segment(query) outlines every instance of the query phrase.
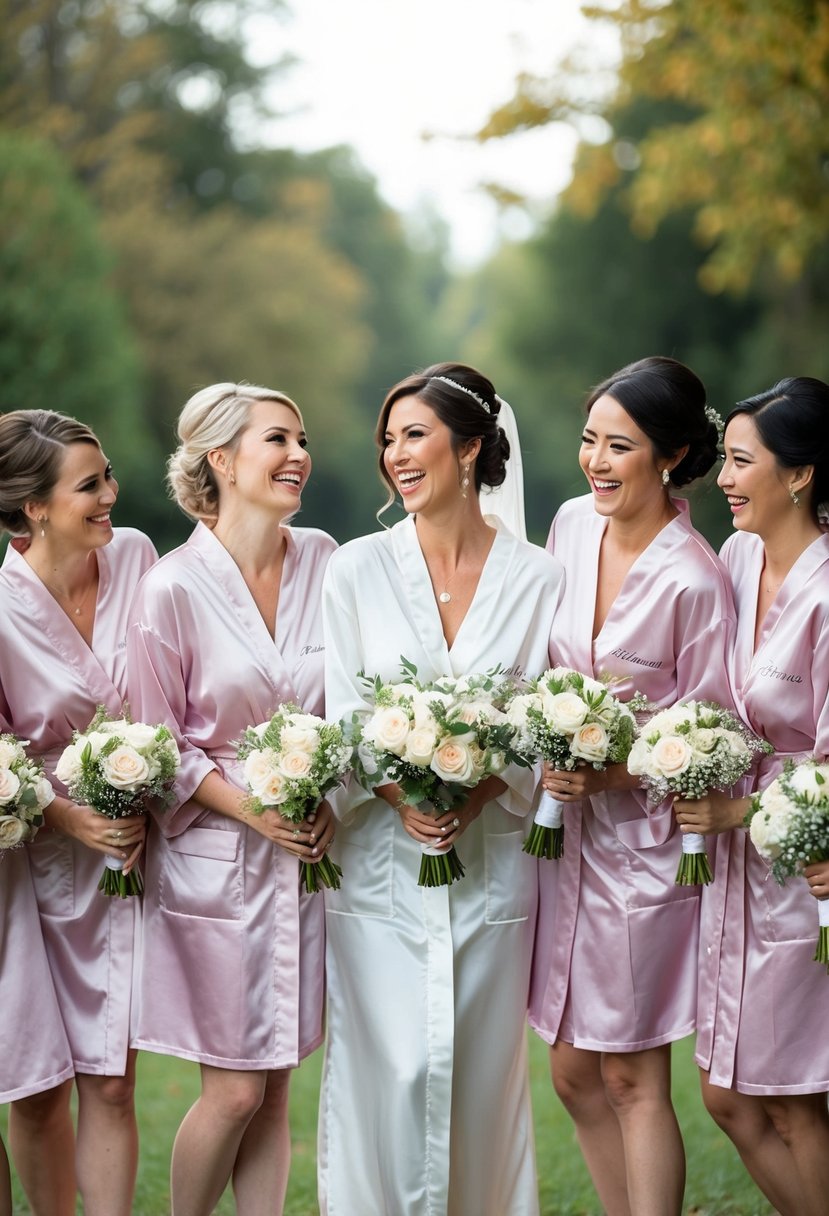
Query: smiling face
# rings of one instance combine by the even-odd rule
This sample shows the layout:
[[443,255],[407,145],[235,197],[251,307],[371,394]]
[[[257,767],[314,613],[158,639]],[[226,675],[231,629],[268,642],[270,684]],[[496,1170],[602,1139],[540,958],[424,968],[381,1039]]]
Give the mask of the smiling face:
[[661,468],[671,466],[672,462],[657,458],[652,442],[612,396],[604,395],[595,402],[591,409],[582,435],[579,462],[592,490],[594,507],[598,514],[610,518],[628,521],[650,506],[664,503],[665,491],[661,479]]
[[[474,440],[463,454],[454,448],[452,431],[439,418],[432,408],[416,396],[406,396],[397,400],[390,409],[385,432],[384,467],[392,483],[401,496],[407,512],[420,514],[445,508],[457,508],[461,500],[459,466],[465,454],[465,463],[472,460],[477,448]],[[470,469],[470,485],[475,482]]]
[[248,504],[261,506],[282,519],[296,511],[300,504],[301,492],[310,475],[311,464],[304,427],[300,418],[289,406],[273,400],[258,400],[251,406],[247,425],[241,434],[234,451],[219,451],[218,467],[225,469],[228,475],[228,489]]
[[732,514],[735,528],[765,537],[793,508],[789,487],[795,477],[796,471],[782,467],[774,455],[763,443],[753,419],[747,414],[737,414],[728,423],[724,438],[725,461],[716,482],[725,494]]
[[30,514],[33,519],[35,537],[39,536],[38,518],[45,517],[44,527],[50,544],[66,551],[89,551],[109,543],[113,535],[110,512],[117,499],[118,484],[113,475],[111,466],[99,448],[94,443],[76,442],[67,445],[53,491],[46,502],[30,504]]

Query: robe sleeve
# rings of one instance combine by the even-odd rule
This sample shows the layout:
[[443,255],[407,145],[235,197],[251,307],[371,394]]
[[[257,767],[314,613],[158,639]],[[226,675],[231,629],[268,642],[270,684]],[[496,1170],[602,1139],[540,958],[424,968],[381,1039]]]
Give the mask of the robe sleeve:
[[728,589],[723,585],[712,587],[710,594],[702,592],[699,587],[688,588],[680,597],[676,607],[674,634],[676,661],[676,701],[685,701],[693,699],[713,701],[727,709],[734,710],[734,700],[728,676],[727,660],[728,648],[732,641],[735,619]]
[[181,766],[174,787],[174,799],[169,808],[159,814],[158,821],[166,836],[178,835],[204,811],[203,807],[190,801],[195,791],[207,775],[218,767],[202,750],[190,743],[183,731],[183,725],[187,719],[187,695],[180,655],[151,628],[139,622],[133,622],[128,631],[127,646],[128,678],[128,696],[134,718],[155,725],[164,723],[176,738],[181,754]]
[[829,760],[829,618],[827,618],[819,635],[817,644],[814,648],[812,663],[812,676],[816,727],[814,755],[821,760]]

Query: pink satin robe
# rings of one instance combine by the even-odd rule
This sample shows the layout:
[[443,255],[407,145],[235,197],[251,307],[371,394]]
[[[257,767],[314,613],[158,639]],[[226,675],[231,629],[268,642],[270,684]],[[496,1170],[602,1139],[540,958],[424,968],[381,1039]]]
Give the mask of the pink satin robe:
[[314,529],[285,529],[288,541],[281,584],[274,641],[234,560],[205,524],[198,524],[187,543],[161,559],[138,589],[129,634],[129,691],[134,714],[152,722],[165,722],[179,739],[183,757],[172,809],[159,813],[149,846],[146,868],[144,944],[136,1047],[225,1068],[259,1070],[293,1067],[321,1043],[324,987],[324,919],[322,894],[299,895],[298,859],[239,822],[204,809],[191,795],[214,768],[241,789],[244,785],[233,747],[245,728],[268,719],[279,705],[292,700],[313,714],[324,712],[323,645],[320,599],[323,572],[336,542]]
[[[587,1050],[621,1052],[651,1048],[689,1035],[695,1024],[699,890],[674,885],[682,845],[669,800],[655,808],[639,790],[602,793],[566,807],[564,858],[540,863],[540,902],[530,1001],[530,1023],[548,1043],[561,1039]],[[706,542],[691,526],[684,501],[676,500],[680,514],[663,529],[630,569],[596,639],[592,639],[599,554],[606,521],[594,511],[590,495],[566,502],[553,522],[547,547],[565,564],[566,590],[553,627],[551,659],[595,677],[610,677],[612,691],[624,701],[638,690],[660,709],[690,697],[729,702],[725,665],[726,643],[735,621],[726,571]]]
[[[717,838],[715,882],[704,890],[702,905],[697,1060],[714,1084],[749,1094],[794,1094],[829,1091],[829,979],[824,968],[812,960],[818,933],[817,904],[803,879],[792,878],[780,887],[742,829]],[[756,651],[754,645],[757,601],[764,554],[760,537],[738,532],[727,541],[722,554],[733,582],[738,614],[738,630],[731,654],[730,674],[738,706],[747,724],[774,745],[776,754],[762,760],[754,788],[763,788],[780,772],[784,758],[829,757],[829,534],[817,539],[794,564],[765,617]]]
[[[450,887],[421,888],[416,884],[422,852],[389,804],[354,785],[337,804],[345,820],[338,825],[335,853],[344,870],[342,890],[326,895],[328,945],[329,1031],[320,1108],[319,1161],[320,1210],[326,1216],[532,1216],[538,1208],[526,1055],[525,1016],[536,902],[536,863],[520,850],[537,781],[533,770],[512,768],[503,775],[509,789],[486,805],[459,840],[457,851],[467,875]],[[399,678],[401,654],[416,665],[421,679],[486,671],[499,664],[520,678],[543,671],[562,577],[560,565],[539,549],[499,530],[466,617],[449,649],[412,517],[383,532],[353,541],[334,555],[325,584],[326,684],[329,713],[347,718],[367,705],[358,670],[387,679]]]
[[[117,528],[110,544],[98,550],[99,586],[91,649],[12,542],[0,574],[0,713],[17,736],[31,741],[31,753],[43,760],[56,792],[66,793],[52,772],[74,729],[85,729],[101,703],[117,716],[126,693],[126,629],[128,610],[139,579],[156,558],[154,547],[142,533]],[[124,1075],[129,1044],[135,948],[140,916],[140,901],[105,897],[96,888],[104,866],[104,855],[59,832],[42,829],[27,849],[54,986],[77,1072],[117,1076]]]

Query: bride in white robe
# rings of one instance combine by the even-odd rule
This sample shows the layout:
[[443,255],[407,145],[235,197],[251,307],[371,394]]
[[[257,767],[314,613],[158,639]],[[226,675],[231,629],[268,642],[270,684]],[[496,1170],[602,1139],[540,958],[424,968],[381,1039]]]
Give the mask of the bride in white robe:
[[[512,769],[477,788],[463,808],[436,820],[399,806],[399,787],[387,785],[372,795],[354,785],[339,802],[341,823],[333,853],[344,869],[341,891],[327,893],[328,1038],[321,1103],[319,1159],[321,1212],[328,1216],[535,1216],[538,1206],[525,1042],[525,1020],[537,893],[536,862],[521,851],[536,782],[532,770]],[[387,483],[401,493],[409,517],[389,530],[353,541],[331,557],[324,593],[327,716],[347,718],[367,705],[358,671],[388,679],[399,677],[401,656],[415,664],[421,680],[485,671],[499,665],[518,677],[537,675],[547,667],[549,635],[563,575],[556,559],[482,517],[477,490],[503,476],[506,444],[496,417],[501,404],[488,380],[462,365],[444,364],[401,382],[386,399],[378,428]],[[417,884],[422,843],[437,837],[456,844],[467,875],[451,887],[421,888]]]

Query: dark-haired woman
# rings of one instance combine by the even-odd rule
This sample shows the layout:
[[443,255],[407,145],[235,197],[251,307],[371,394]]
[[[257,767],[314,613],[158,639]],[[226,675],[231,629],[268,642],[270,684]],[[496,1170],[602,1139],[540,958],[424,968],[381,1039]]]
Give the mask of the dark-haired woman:
[[[817,931],[817,911],[805,880],[792,880],[779,888],[741,827],[748,799],[714,795],[700,802],[676,802],[677,817],[687,830],[717,833],[715,882],[704,891],[700,949],[700,981],[697,1055],[707,1109],[734,1142],[753,1178],[782,1216],[818,1216],[826,1212],[829,1189],[829,1033],[829,984],[824,969],[812,961]],[[762,760],[753,787],[761,790],[779,773],[786,758],[829,758],[829,537],[819,526],[818,507],[829,500],[829,386],[811,378],[791,378],[739,404],[726,421],[726,460],[718,481],[730,504],[735,530],[722,552],[734,586],[739,626],[730,658],[730,676],[738,706],[747,724],[774,745],[775,755]]]
[[[674,885],[681,844],[668,801],[653,809],[622,764],[601,771],[586,766],[571,773],[545,770],[544,786],[565,805],[565,857],[541,867],[541,898],[531,1000],[531,1023],[552,1046],[551,1061],[555,1088],[574,1120],[578,1139],[601,1201],[608,1216],[670,1216],[681,1211],[685,1168],[682,1142],[670,1096],[670,1044],[693,1031],[695,1018],[699,890]],[[686,506],[669,492],[708,472],[716,457],[717,429],[706,413],[705,388],[691,370],[674,360],[654,357],[627,366],[595,389],[589,398],[579,458],[591,494],[564,504],[553,522],[548,547],[566,566],[566,588],[552,634],[552,659],[607,681],[622,700],[639,690],[657,708],[695,697],[726,700],[725,651],[734,616],[725,570],[703,538],[690,525]]]
[[[531,1216],[538,1211],[524,1029],[536,896],[536,864],[520,850],[534,785],[531,772],[522,770],[484,781],[461,809],[433,819],[403,804],[398,786],[351,792],[344,801],[337,853],[348,879],[327,901],[329,1029],[320,1126],[320,1200],[323,1213],[368,1216]],[[326,628],[326,697],[329,714],[348,718],[366,705],[359,672],[399,679],[401,654],[416,666],[421,680],[486,671],[498,665],[519,674],[543,671],[561,578],[559,563],[482,515],[478,491],[504,482],[509,444],[498,421],[502,405],[489,380],[465,365],[436,365],[392,388],[382,407],[376,434],[383,480],[402,500],[408,517],[389,530],[351,542],[331,558],[323,600]],[[451,887],[417,887],[422,843],[457,842],[467,875]]]
[[46,825],[27,849],[55,991],[72,1054],[78,1097],[77,1141],[73,1144],[69,1107],[71,1083],[22,1097],[11,1106],[10,1138],[15,1164],[35,1212],[74,1212],[75,1179],[89,1216],[129,1216],[135,1182],[138,1145],[133,1097],[135,1054],[129,1050],[134,956],[140,901],[105,898],[97,889],[105,853],[132,862],[144,841],[144,817],[113,822],[69,800],[52,771],[73,730],[86,728],[100,704],[117,716],[126,692],[125,645],[127,613],[137,582],[157,556],[148,538],[129,528],[114,530],[110,519],[119,488],[96,436],[84,424],[49,410],[11,412],[0,419],[0,526],[13,534],[0,575],[0,715],[17,736],[30,741],[30,752],[43,761],[58,795],[46,811]]

